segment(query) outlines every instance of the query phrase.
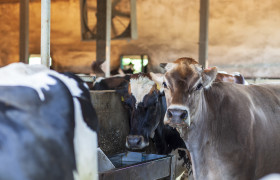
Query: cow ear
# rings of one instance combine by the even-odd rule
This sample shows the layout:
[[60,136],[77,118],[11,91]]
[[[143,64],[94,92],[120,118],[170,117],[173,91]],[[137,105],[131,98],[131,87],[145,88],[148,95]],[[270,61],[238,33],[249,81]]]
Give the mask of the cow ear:
[[218,68],[215,67],[211,68],[203,70],[202,74],[200,75],[202,75],[203,87],[208,88],[210,87],[212,83],[215,79],[217,74],[217,69]]
[[163,92],[164,88],[162,85],[163,84],[164,74],[156,73],[151,72],[150,74],[152,79],[156,84],[157,85],[157,89],[161,92]]
[[129,85],[124,86],[126,87],[117,88],[116,91],[117,94],[122,97],[126,95],[127,93],[128,95],[128,90],[127,86]]

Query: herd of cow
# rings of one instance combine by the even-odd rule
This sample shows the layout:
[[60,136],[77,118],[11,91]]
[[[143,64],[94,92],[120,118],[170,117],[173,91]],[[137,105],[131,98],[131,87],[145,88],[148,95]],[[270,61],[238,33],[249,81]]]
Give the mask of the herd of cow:
[[[153,141],[158,154],[174,154],[177,159],[175,173],[178,177],[184,173],[188,179],[258,179],[272,173],[280,173],[280,84],[249,85],[240,74],[229,75],[223,72],[217,72],[217,68],[203,69],[191,58],[180,58],[173,62],[161,65],[165,70],[165,74],[145,73],[96,79],[92,90],[103,90],[114,89],[119,95],[129,115],[130,132],[126,139],[126,148],[134,150],[144,149]],[[96,156],[98,120],[90,99],[89,89],[84,82],[71,73],[61,74],[41,66],[30,66],[19,63],[14,63],[0,69],[0,129],[0,179],[6,180],[53,179],[63,180],[80,179],[97,179],[97,160]]]

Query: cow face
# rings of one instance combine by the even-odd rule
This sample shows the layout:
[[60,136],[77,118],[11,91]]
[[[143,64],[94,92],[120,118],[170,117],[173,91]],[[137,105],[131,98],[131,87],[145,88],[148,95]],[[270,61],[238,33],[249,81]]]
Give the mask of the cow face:
[[141,149],[149,145],[149,138],[153,138],[154,134],[155,134],[155,130],[160,122],[161,116],[164,110],[162,110],[161,105],[163,103],[160,103],[162,94],[160,92],[157,88],[157,86],[155,82],[151,80],[150,74],[136,74],[131,77],[126,93],[123,93],[122,100],[124,105],[129,112],[130,116],[130,133],[126,140],[126,147],[132,149]]
[[163,86],[166,98],[167,104],[167,111],[164,120],[165,124],[168,124],[174,127],[181,126],[190,126],[191,123],[194,116],[198,116],[196,112],[202,107],[202,105],[199,97],[203,95],[203,89],[206,89],[210,87],[212,82],[215,78],[217,73],[217,69],[215,67],[211,69],[202,70],[198,64],[194,59],[190,58],[180,58],[172,63],[164,64],[160,65],[166,69],[166,74],[160,76],[156,76],[152,75],[152,79]]

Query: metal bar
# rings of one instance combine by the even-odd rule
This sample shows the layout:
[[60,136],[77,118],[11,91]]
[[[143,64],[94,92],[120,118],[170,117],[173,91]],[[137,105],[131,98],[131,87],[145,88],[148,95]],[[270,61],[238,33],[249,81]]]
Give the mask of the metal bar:
[[144,60],[144,55],[141,55],[141,72],[144,72],[144,67],[143,69],[144,65],[143,67],[143,60],[144,62],[143,58]]
[[97,0],[97,29],[96,50],[96,60],[97,64],[102,65],[100,64],[105,63],[105,75],[106,77],[110,76],[110,52],[111,32],[111,15],[112,5],[111,0]]
[[46,65],[44,66],[50,67],[50,14],[51,0],[41,0],[41,64]]
[[204,67],[206,67],[207,63],[208,55],[208,28],[209,10],[209,0],[200,0],[200,26],[199,43],[199,63]]
[[175,175],[176,167],[176,162],[177,160],[175,155],[172,155],[172,157],[170,165],[170,177],[169,175],[170,180],[175,180],[176,178],[176,173]]
[[138,37],[137,24],[137,20],[136,13],[137,15],[136,8],[136,0],[132,0],[130,1],[131,15],[130,19],[131,21],[131,39],[137,39]]
[[28,63],[29,53],[29,0],[21,0],[20,3],[20,30],[19,47],[19,61],[24,63]]
[[107,7],[106,10],[106,62],[105,77],[109,77],[110,75],[110,51],[111,43],[110,45],[111,41],[111,23],[112,13],[111,15],[112,11],[112,4],[111,0],[107,0],[106,7]]

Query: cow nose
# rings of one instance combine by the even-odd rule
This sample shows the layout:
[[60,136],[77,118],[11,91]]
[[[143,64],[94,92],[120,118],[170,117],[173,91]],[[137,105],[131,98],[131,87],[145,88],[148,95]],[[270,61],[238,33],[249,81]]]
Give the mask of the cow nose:
[[138,149],[142,148],[141,146],[144,139],[144,137],[140,135],[131,135],[127,136],[127,147],[133,149]]
[[180,124],[181,122],[182,121],[186,120],[188,116],[188,112],[186,110],[174,109],[168,109],[167,112],[167,116],[170,120],[171,118],[172,123]]

